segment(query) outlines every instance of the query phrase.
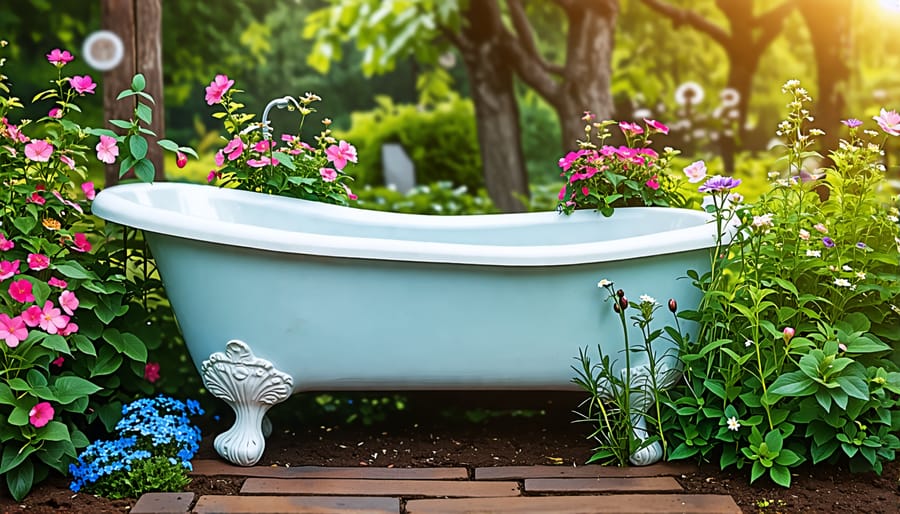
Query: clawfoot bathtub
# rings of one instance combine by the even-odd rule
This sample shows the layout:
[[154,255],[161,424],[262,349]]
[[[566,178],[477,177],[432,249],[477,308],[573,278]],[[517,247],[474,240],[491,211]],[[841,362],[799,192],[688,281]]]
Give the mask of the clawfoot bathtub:
[[[715,229],[703,212],[660,208],[621,208],[610,219],[586,210],[566,216],[552,212],[442,217],[376,212],[201,185],[160,183],[117,185],[99,193],[92,211],[103,219],[144,230],[191,355],[209,391],[232,406],[236,413],[235,425],[216,439],[215,448],[225,459],[240,465],[254,465],[264,452],[265,411],[299,391],[469,389],[573,390],[572,366],[580,348],[603,344],[604,352],[622,361],[622,327],[596,283],[606,277],[634,298],[644,293],[661,299],[675,298],[683,308],[695,308],[700,294],[684,276],[687,269],[708,270]],[[668,378],[675,366],[673,343],[661,342],[657,350]],[[651,445],[631,458],[638,465],[660,459],[662,449]],[[637,377],[646,366],[636,354],[631,361]],[[641,340],[635,327],[631,340]]]

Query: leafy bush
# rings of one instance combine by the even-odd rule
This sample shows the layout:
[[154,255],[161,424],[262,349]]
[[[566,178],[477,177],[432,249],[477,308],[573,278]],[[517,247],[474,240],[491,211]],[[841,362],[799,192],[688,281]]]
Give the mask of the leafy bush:
[[[731,244],[716,248],[711,273],[688,273],[705,294],[699,309],[682,315],[701,324],[697,343],[682,345],[681,355],[685,368],[685,383],[673,392],[665,424],[670,442],[669,459],[718,457],[721,468],[750,466],[751,482],[765,475],[784,487],[791,483],[791,468],[807,460],[815,463],[847,460],[851,469],[881,471],[883,462],[893,460],[900,445],[900,369],[888,358],[896,355],[900,340],[900,228],[897,207],[885,204],[879,132],[858,129],[860,120],[845,120],[851,134],[829,155],[834,164],[822,178],[803,168],[804,159],[817,156],[808,150],[819,130],[805,128],[811,118],[804,106],[810,99],[796,81],[788,81],[783,90],[791,96],[788,118],[779,125],[779,136],[786,137],[785,174],[770,173],[771,189],[752,205],[738,206],[722,191],[711,191],[709,210],[716,213],[720,225],[737,218],[742,227]],[[876,118],[885,134],[900,135],[900,114],[884,112]]]
[[449,182],[438,182],[428,185],[417,186],[406,193],[401,193],[393,189],[385,187],[367,187],[359,192],[358,207],[373,210],[420,214],[454,215],[463,214],[481,214],[497,212],[484,190],[480,190],[474,195],[469,193],[466,186],[455,187]]
[[457,97],[424,110],[414,105],[396,105],[388,97],[377,97],[378,107],[371,111],[353,113],[351,129],[339,136],[353,141],[359,152],[360,160],[354,177],[363,185],[383,185],[381,148],[386,143],[398,143],[403,146],[415,166],[417,184],[429,184],[440,181],[448,181],[466,186],[474,190],[483,187],[482,167],[475,127],[474,109],[470,100]]
[[202,415],[203,411],[196,401],[189,400],[185,403],[165,396],[158,396],[151,399],[140,399],[122,407],[122,419],[114,426],[120,437],[113,441],[100,440],[90,444],[79,456],[76,464],[69,465],[69,471],[73,478],[70,487],[73,492],[85,491],[111,498],[134,498],[151,491],[173,492],[180,491],[190,482],[186,472],[192,469],[190,461],[198,449],[201,436],[200,429],[191,424],[190,417]]

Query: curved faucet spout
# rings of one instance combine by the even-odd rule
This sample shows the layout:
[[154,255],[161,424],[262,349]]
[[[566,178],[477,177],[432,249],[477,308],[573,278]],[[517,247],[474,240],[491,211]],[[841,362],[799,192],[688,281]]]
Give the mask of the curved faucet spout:
[[263,140],[269,140],[271,136],[271,130],[269,126],[268,119],[269,112],[273,106],[280,109],[289,108],[292,103],[294,107],[299,110],[301,105],[291,96],[286,96],[284,97],[274,99],[268,103],[263,112],[261,123],[262,125]]

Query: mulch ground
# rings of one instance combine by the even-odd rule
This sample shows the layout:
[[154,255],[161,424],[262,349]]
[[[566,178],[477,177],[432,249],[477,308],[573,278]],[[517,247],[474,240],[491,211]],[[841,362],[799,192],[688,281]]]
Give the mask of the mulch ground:
[[[268,441],[263,459],[257,466],[285,468],[302,466],[408,468],[462,467],[474,473],[475,468],[498,466],[582,466],[592,453],[588,426],[572,422],[576,417],[571,411],[583,397],[578,393],[501,393],[444,392],[438,393],[408,393],[406,410],[390,413],[385,420],[369,425],[345,422],[328,416],[291,420],[292,405],[277,406],[272,416],[276,429]],[[882,475],[850,473],[841,466],[802,467],[795,470],[792,488],[786,490],[762,479],[750,485],[747,470],[722,472],[707,464],[673,477],[688,494],[729,494],[744,513],[807,512],[900,513],[900,464],[888,463]],[[64,479],[51,479],[37,487],[21,504],[0,496],[0,512],[33,513],[65,512],[120,513],[129,510],[137,499],[112,501],[83,494],[72,494]],[[237,495],[247,478],[238,476],[197,475],[187,490],[200,495]],[[196,459],[218,459],[212,446],[213,436],[231,425],[224,415],[218,423],[211,418],[203,424],[205,439]]]

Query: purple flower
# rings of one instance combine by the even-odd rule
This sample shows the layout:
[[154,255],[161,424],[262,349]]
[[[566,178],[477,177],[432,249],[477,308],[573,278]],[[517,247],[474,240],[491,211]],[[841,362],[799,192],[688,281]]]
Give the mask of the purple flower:
[[862,125],[862,121],[858,119],[854,118],[849,118],[851,119],[842,120],[841,123],[850,128],[854,128],[858,127]]
[[834,241],[830,238],[826,236],[822,238],[822,243],[823,243],[825,247],[830,248],[834,247],[835,245]]
[[741,179],[735,179],[731,177],[724,177],[717,175],[710,178],[702,185],[698,189],[699,192],[703,193],[712,192],[727,191],[736,187],[741,183]]
[[862,249],[866,249],[867,247],[867,245],[863,242],[858,242],[856,245],[857,248]]

